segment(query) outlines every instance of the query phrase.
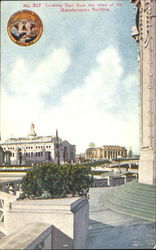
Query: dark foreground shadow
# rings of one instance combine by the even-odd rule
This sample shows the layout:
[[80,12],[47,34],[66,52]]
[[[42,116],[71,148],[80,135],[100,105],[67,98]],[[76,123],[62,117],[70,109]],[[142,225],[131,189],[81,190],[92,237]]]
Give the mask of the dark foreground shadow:
[[68,236],[61,231],[57,228],[54,226],[52,226],[52,249],[73,249],[73,240]]
[[156,224],[153,222],[146,221],[138,223],[139,224],[125,224],[118,226],[114,226],[107,224],[102,223],[98,221],[89,219],[89,232],[88,249],[153,249],[156,243],[155,235],[156,229]]

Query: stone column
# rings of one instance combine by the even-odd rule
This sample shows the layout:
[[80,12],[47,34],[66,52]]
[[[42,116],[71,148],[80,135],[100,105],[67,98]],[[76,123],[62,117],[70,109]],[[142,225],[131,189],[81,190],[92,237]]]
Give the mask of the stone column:
[[105,177],[107,178],[107,183],[109,187],[110,185],[110,177],[108,176],[109,177]]
[[2,147],[0,145],[0,164],[3,164],[4,162],[4,156],[5,154]]
[[124,183],[128,182],[127,181],[127,178],[125,174],[123,177],[124,177]]
[[15,196],[18,188],[17,187],[17,183],[15,182],[13,183],[12,184],[13,189],[13,193]]
[[131,0],[131,2],[135,3],[137,8],[136,24],[138,31],[138,36],[132,35],[136,38],[139,45],[140,69],[140,94],[141,108],[140,112],[141,120],[140,118],[141,136],[141,152],[139,166],[139,182],[147,184],[156,184],[156,69],[156,8],[156,0]]

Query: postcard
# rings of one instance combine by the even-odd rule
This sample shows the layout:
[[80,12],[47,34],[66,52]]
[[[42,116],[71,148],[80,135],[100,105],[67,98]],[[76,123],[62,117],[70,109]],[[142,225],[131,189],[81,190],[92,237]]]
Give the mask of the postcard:
[[[58,155],[53,154],[54,150],[50,143],[56,137],[59,141],[60,145],[60,161],[73,163],[74,159],[81,160],[86,154],[88,148],[112,147],[120,147],[125,150],[126,154],[119,152],[125,156],[130,152],[135,156],[140,154],[140,101],[138,67],[138,47],[136,42],[132,37],[132,27],[136,25],[136,11],[133,4],[129,1],[113,0],[64,1],[60,0],[54,1],[27,1],[1,1],[1,8],[1,126],[0,130],[3,149],[11,151],[11,163],[18,166],[27,164],[31,167],[36,164],[29,159],[34,155],[35,159],[42,157],[48,161],[54,160]],[[84,211],[74,216],[83,204],[68,211],[61,209],[67,214],[72,213],[72,220],[62,219],[57,213],[56,224],[63,233],[78,240],[75,246],[86,246],[93,249],[138,248],[154,248],[154,233],[155,227],[154,222],[143,218],[125,214],[121,214],[103,206],[102,195],[107,194],[112,187],[108,183],[111,179],[107,178],[107,187],[90,188],[89,199],[89,232],[87,226],[87,200]],[[98,157],[121,158],[111,151],[110,155],[105,155]],[[61,248],[68,249],[68,240],[64,234],[65,244]],[[22,147],[15,152],[14,145],[21,142]],[[121,205],[120,195],[115,200],[117,205]],[[42,148],[41,142],[43,138],[47,148]],[[29,142],[35,137],[35,147]],[[4,158],[0,160],[4,171]],[[5,147],[5,142],[10,143],[9,148]],[[128,204],[130,196],[124,197]],[[60,211],[61,202],[55,211]],[[17,201],[14,206],[18,210]],[[92,159],[98,156],[93,154]],[[47,218],[44,222],[50,223]],[[37,214],[35,219],[38,223]]]
[[138,106],[137,51],[137,47],[131,35],[131,29],[135,22],[135,16],[132,4],[127,1],[15,1],[2,1],[2,18],[1,31],[2,41],[1,70],[2,74],[1,87],[1,136],[2,142],[9,138],[24,137],[28,135],[31,123],[35,124],[36,135],[54,135],[57,128],[60,136],[76,146],[77,154],[84,153],[91,142],[96,146],[109,145],[125,146],[128,150],[132,149],[135,155],[139,153],[138,122]]

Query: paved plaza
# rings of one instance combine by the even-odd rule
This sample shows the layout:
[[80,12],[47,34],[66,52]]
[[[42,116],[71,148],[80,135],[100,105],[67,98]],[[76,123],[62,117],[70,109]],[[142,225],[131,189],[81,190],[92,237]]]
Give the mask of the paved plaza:
[[90,188],[89,195],[90,199],[89,200],[89,235],[88,248],[91,249],[153,249],[156,244],[156,223],[130,216],[119,213],[107,208],[102,205],[101,199],[111,191],[113,187],[107,188]]

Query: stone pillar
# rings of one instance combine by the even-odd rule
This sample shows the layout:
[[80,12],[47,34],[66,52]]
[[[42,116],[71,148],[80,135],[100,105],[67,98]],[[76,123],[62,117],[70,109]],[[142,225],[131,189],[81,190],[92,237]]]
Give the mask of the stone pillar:
[[0,145],[0,164],[3,164],[4,162],[4,154],[5,154],[2,147]]
[[112,159],[113,158],[112,153],[112,151],[110,151],[110,159]]
[[102,158],[106,158],[105,155],[105,150],[103,148],[102,153]]
[[128,182],[127,181],[127,178],[125,174],[123,177],[124,177],[124,183]]
[[132,35],[136,38],[139,45],[140,77],[140,94],[141,108],[140,112],[141,120],[140,118],[141,136],[141,152],[139,166],[139,182],[147,184],[156,184],[156,69],[156,7],[156,0],[131,0],[131,2],[135,3],[137,8],[136,23],[137,28],[138,32],[137,36]]
[[15,196],[18,188],[17,187],[17,183],[15,182],[13,183],[12,184],[13,189],[13,193]]
[[5,151],[5,162],[6,164],[10,164],[10,160],[11,152],[9,151]]
[[16,164],[19,165],[20,165],[19,152],[19,148],[17,148],[15,153],[16,155]]
[[109,176],[105,178],[107,178],[108,187],[109,185],[110,187],[110,177]]

